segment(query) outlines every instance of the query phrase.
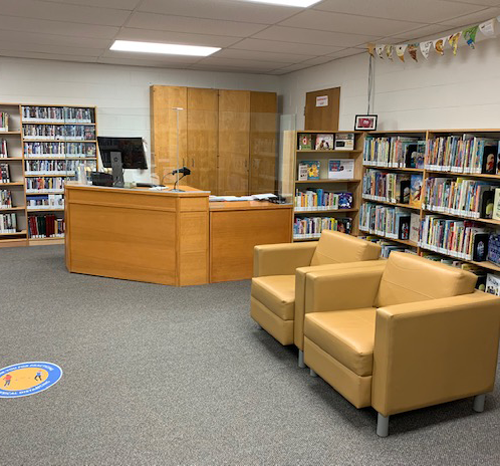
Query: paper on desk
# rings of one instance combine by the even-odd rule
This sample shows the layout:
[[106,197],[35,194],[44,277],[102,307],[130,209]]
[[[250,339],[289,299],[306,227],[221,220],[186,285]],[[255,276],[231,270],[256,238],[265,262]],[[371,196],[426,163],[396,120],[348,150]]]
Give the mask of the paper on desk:
[[266,193],[268,194],[260,194],[249,196],[254,200],[263,200],[276,198],[277,196],[271,193]]

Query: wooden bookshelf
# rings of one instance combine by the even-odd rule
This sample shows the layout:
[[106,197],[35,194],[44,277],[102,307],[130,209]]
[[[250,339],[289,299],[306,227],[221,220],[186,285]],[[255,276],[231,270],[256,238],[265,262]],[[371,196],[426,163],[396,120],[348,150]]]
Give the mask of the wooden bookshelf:
[[[497,182],[500,188],[500,174],[496,175],[477,173],[456,173],[449,170],[444,171],[425,168],[421,169],[378,165],[370,163],[362,166],[362,177],[368,169],[386,172],[395,172],[422,173],[423,179],[422,199],[424,196],[426,183],[429,178],[441,177],[458,178],[466,178]],[[376,137],[383,136],[389,137],[394,136],[421,137],[426,143],[425,160],[427,164],[428,156],[427,152],[429,145],[429,140],[438,137],[444,137],[452,135],[460,136],[466,133],[480,137],[490,137],[500,141],[500,129],[463,129],[461,130],[434,130],[371,132],[366,134]],[[428,206],[414,207],[404,204],[388,202],[387,200],[377,200],[365,198],[362,194],[361,205],[367,203],[385,205],[404,208],[417,213],[422,221],[428,215],[437,215],[445,218],[467,220],[493,228],[500,227],[500,221],[492,219],[474,218],[454,213],[442,212],[433,209]],[[377,236],[392,242],[406,245],[421,255],[427,252],[459,261],[472,264],[482,268],[487,272],[500,273],[500,267],[487,261],[479,262],[460,258],[436,251],[423,245],[410,241],[390,238],[374,233],[360,230],[360,235]]]

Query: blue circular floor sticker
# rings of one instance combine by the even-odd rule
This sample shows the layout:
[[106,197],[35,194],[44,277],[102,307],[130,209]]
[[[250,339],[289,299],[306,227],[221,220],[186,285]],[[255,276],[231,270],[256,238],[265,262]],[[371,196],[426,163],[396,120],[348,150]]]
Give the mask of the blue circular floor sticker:
[[39,393],[49,388],[57,383],[62,376],[62,369],[58,366],[54,364],[46,362],[23,362],[25,363],[16,364],[0,369],[0,398],[16,398],[28,396]]

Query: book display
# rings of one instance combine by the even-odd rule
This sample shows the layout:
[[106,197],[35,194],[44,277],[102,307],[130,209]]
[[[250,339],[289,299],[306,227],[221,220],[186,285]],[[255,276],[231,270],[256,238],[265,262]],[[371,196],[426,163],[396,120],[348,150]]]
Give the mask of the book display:
[[[0,104],[0,208],[2,215],[7,215],[0,220],[0,246],[26,246],[51,241],[62,242],[64,237],[64,186],[66,181],[74,179],[79,168],[83,163],[87,170],[97,168],[97,128],[95,107],[47,105]],[[14,211],[6,214],[5,209]],[[43,211],[45,215],[36,215]]]
[[[286,149],[283,163],[287,167],[287,178],[283,191],[294,205],[295,220],[293,225],[294,239],[300,241],[318,238],[323,229],[339,230],[357,234],[359,205],[361,196],[361,184],[363,137],[362,133],[313,131],[285,131]],[[338,211],[342,216],[330,217]]]
[[[383,241],[388,240],[407,247],[411,252],[452,265],[472,270],[481,277],[480,286],[485,289],[486,272],[500,272],[500,173],[497,173],[500,135],[500,130],[490,130],[451,131],[418,131],[414,132],[370,133],[364,139],[362,196],[363,202],[360,209],[359,230],[371,239],[378,237]],[[394,244],[389,249],[398,250]],[[406,230],[409,221],[409,235]]]

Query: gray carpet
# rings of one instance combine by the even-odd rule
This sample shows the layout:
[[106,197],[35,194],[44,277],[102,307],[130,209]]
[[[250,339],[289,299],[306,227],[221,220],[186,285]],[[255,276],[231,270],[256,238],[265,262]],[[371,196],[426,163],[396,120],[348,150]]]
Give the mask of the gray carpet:
[[0,367],[20,362],[41,360],[56,363],[64,369],[62,381],[44,393],[20,399],[0,400],[0,465],[386,465],[500,465],[500,384],[487,400],[484,414],[473,413],[470,399],[396,416],[391,419],[391,437],[380,440],[375,434],[376,413],[371,409],[357,410],[319,378],[310,378],[307,370],[297,369],[295,349],[283,348],[249,318],[249,282],[236,282],[199,287],[175,288],[71,274],[65,270],[63,247],[0,249]]

